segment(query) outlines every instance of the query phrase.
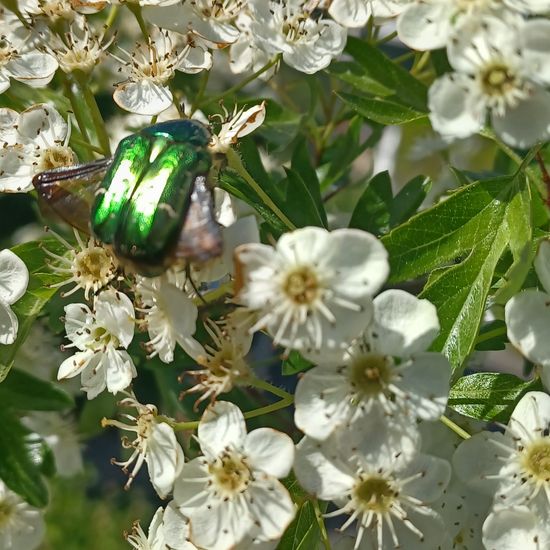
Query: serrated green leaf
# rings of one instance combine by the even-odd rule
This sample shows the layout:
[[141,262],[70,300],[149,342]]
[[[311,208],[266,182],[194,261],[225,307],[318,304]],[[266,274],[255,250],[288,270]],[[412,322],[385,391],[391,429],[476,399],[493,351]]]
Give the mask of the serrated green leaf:
[[2,384],[0,384],[0,402],[4,406],[6,406],[21,410],[52,411],[63,410],[74,406],[74,402],[71,396],[51,382],[45,381],[35,377],[27,373],[13,368]]
[[371,77],[368,72],[357,63],[349,62],[333,62],[325,71],[332,76],[341,80],[349,84],[356,89],[363,92],[378,96],[383,97],[395,94],[395,89],[390,88]]
[[370,79],[382,85],[388,89],[394,90],[396,97],[404,103],[420,111],[427,112],[427,87],[414,77],[405,69],[394,62],[381,51],[378,47],[363,40],[350,36],[349,35],[345,51],[355,59]]
[[297,351],[293,350],[286,359],[282,362],[282,375],[294,375],[300,372],[302,372],[314,366],[312,363],[302,357]]
[[394,227],[404,222],[416,212],[424,200],[426,196],[432,187],[432,183],[431,179],[423,176],[417,176],[405,184],[395,196],[392,202],[390,212],[390,219],[389,221],[390,227]]
[[526,392],[543,389],[539,380],[525,381],[513,375],[504,373],[477,373],[460,378],[451,389],[448,404],[452,409],[466,416],[480,420],[506,422],[518,401]]
[[276,550],[309,550],[315,548],[320,540],[320,532],[315,513],[314,507],[312,501],[306,500],[299,508],[293,521],[285,532],[278,545]]
[[30,432],[23,427],[15,415],[6,408],[0,407],[0,414],[0,471],[0,479],[12,490],[17,493],[31,505],[44,508],[48,501],[48,493],[47,488],[41,476],[40,467],[36,462],[35,447],[27,445],[25,441]]
[[409,106],[385,99],[363,97],[343,92],[337,94],[347,105],[366,119],[385,125],[398,125],[426,118],[427,114]]
[[348,227],[365,230],[376,235],[381,235],[387,233],[389,229],[390,217],[390,212],[393,200],[392,193],[391,180],[388,172],[384,171],[375,175],[370,179],[353,212]]

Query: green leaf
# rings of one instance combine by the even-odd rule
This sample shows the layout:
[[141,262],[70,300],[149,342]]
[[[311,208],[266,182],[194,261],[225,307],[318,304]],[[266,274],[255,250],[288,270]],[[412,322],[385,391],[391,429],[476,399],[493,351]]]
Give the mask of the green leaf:
[[293,375],[307,370],[315,365],[301,356],[299,352],[293,350],[283,362],[282,365],[282,375]]
[[349,62],[333,62],[326,70],[327,73],[349,84],[356,89],[363,92],[378,96],[383,97],[395,94],[395,90],[384,85],[371,77],[367,71],[357,63]]
[[396,97],[404,103],[421,111],[427,111],[427,87],[414,77],[405,69],[394,62],[388,57],[377,46],[349,35],[345,51],[355,59],[369,79],[394,92]]
[[6,408],[0,407],[0,414],[0,461],[0,477],[9,488],[20,495],[33,506],[44,507],[48,501],[48,492],[40,472],[41,465],[37,463],[36,449],[32,444],[27,446],[26,439],[30,432],[23,427],[15,415]]
[[477,373],[460,378],[451,389],[448,404],[451,408],[463,415],[480,420],[506,422],[519,399],[528,391],[542,390],[540,380],[525,381],[513,375],[504,373]]
[[46,251],[56,254],[63,254],[65,248],[56,239],[46,239],[39,241],[32,241],[12,248],[12,251],[24,261],[29,271],[29,282],[26,294],[11,307],[18,317],[19,325],[17,339],[12,345],[0,346],[0,383],[4,380],[12,367],[17,351],[24,342],[33,323],[44,307],[56,292],[58,288],[50,286],[62,280],[59,276],[50,270],[48,263],[49,257]]
[[[442,351],[455,369],[459,368],[474,348],[477,331],[485,311],[485,305],[498,261],[507,247],[517,250],[520,240],[529,241],[531,232],[529,217],[530,194],[525,175],[520,174],[476,182],[459,190],[446,200],[414,216],[382,238],[390,256],[392,282],[415,278],[431,271],[430,276],[421,297],[426,298],[436,305],[441,327],[441,332],[431,348],[436,351]],[[512,227],[517,234],[511,235]]]
[[412,107],[400,104],[386,99],[382,99],[363,97],[343,92],[337,94],[346,104],[366,119],[385,125],[397,125],[406,123],[417,120],[426,118],[427,114]]
[[384,171],[373,176],[368,183],[366,188],[353,211],[349,227],[363,230],[378,235],[387,233],[389,229],[390,217],[390,212],[393,200],[392,193],[391,180],[388,172]]
[[74,401],[67,393],[52,383],[35,377],[25,372],[16,369],[12,369],[6,379],[0,386],[0,402],[3,406],[7,406],[21,410],[52,411],[63,410],[74,406]]
[[475,350],[482,351],[501,350],[505,349],[506,344],[508,341],[505,322],[499,319],[495,319],[482,326],[477,337],[475,346]]
[[307,500],[300,505],[300,506],[293,521],[285,532],[278,545],[276,550],[309,550],[317,547],[320,537],[320,532],[315,513],[314,505],[311,501]]
[[321,201],[320,210],[308,187],[300,175],[292,169],[284,168],[287,175],[287,190],[286,197],[281,209],[286,215],[297,227],[314,226],[327,227],[325,212]]
[[422,203],[431,188],[432,184],[431,179],[423,176],[417,176],[405,184],[402,188],[395,196],[391,205],[390,219],[389,223],[391,227],[394,227],[410,218],[415,213]]

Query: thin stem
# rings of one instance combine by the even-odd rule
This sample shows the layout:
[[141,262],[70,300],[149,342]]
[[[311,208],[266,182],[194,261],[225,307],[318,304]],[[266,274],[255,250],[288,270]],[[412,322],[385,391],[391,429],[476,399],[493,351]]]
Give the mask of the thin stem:
[[506,327],[502,327],[487,332],[479,335],[476,339],[475,343],[476,345],[480,343],[484,342],[493,338],[501,335],[506,334]]
[[396,57],[392,59],[393,62],[399,64],[414,57],[416,53],[411,51]]
[[232,292],[233,288],[233,282],[228,282],[221,285],[215,289],[208,292],[200,297],[193,298],[193,302],[197,305],[202,305],[206,302],[207,303],[211,303],[215,302],[221,298]]
[[159,415],[155,418],[159,421],[167,424],[175,430],[173,431],[193,431],[198,427],[199,421],[181,422],[177,422],[173,419],[169,417],[163,415]]
[[240,157],[233,149],[230,149],[225,153],[228,161],[228,166],[240,175],[257,194],[271,210],[281,221],[286,227],[293,231],[296,227],[278,207],[256,181],[253,179],[244,166]]
[[199,103],[196,108],[201,108],[205,106],[219,101],[237,92],[264,73],[279,62],[280,58],[280,54],[276,56],[257,71],[234,86],[230,88],[224,92],[212,98],[207,99]]
[[440,418],[441,422],[448,427],[463,439],[470,439],[471,435],[443,414]]
[[74,71],[74,75],[75,77],[90,113],[96,133],[97,138],[104,154],[109,157],[111,153],[109,137],[107,133],[104,121],[98,106],[94,95],[89,88],[88,75],[80,71]]
[[315,513],[316,519],[319,527],[321,540],[325,549],[326,550],[331,550],[330,542],[324,521],[323,515],[320,509],[318,500],[313,498],[312,502]]
[[244,418],[247,419],[265,415],[292,405],[293,401],[293,395],[288,398],[280,400],[275,403],[250,411],[244,413]]
[[120,7],[119,5],[112,5],[105,23],[103,29],[104,27],[104,32],[107,32],[113,25],[118,15]]
[[66,77],[64,73],[61,73],[63,76],[66,94],[71,104],[72,110],[84,140],[90,141],[87,125],[85,119],[85,114],[87,111],[81,97],[74,93],[73,86],[74,83]]
[[203,97],[206,90],[209,79],[210,73],[212,71],[205,70],[201,76],[201,78],[198,91],[192,103],[189,116],[192,117],[198,108],[198,106],[202,100]]
[[415,58],[415,61],[411,70],[411,75],[418,75],[427,64],[430,58],[431,52],[427,50]]
[[173,97],[173,102],[177,110],[179,115],[181,118],[185,118],[185,113],[183,108],[179,96],[179,90],[175,87],[174,80],[170,81],[168,85]]
[[134,16],[146,41],[149,41],[150,35],[147,26],[142,14],[141,7],[138,3],[131,2],[127,2],[126,5],[131,12]]
[[71,135],[71,142],[77,145],[88,149],[99,154],[103,155],[104,153],[103,149],[89,142],[74,136],[75,135]]
[[278,387],[273,385],[266,381],[258,378],[253,378],[248,384],[254,387],[266,391],[284,399],[288,399],[293,400],[293,395]]
[[546,199],[545,201],[547,206],[550,206],[550,175],[547,169],[543,158],[539,151],[536,155],[536,159],[538,163],[541,172],[542,180],[546,187]]
[[397,31],[394,31],[376,41],[376,45],[379,46],[388,42],[392,40],[396,37],[397,37]]

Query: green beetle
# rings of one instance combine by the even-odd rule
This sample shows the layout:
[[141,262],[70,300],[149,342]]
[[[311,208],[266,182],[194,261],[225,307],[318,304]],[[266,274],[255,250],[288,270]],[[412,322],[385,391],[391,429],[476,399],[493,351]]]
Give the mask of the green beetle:
[[212,192],[208,182],[208,175],[212,166],[212,156],[208,148],[211,137],[209,130],[199,122],[192,120],[174,120],[153,125],[123,139],[119,144],[113,157],[100,159],[88,163],[42,172],[34,177],[33,184],[41,198],[53,211],[70,224],[81,230],[92,234],[103,243],[111,246],[116,256],[135,271],[145,276],[157,276],[180,259],[203,262],[222,253],[221,231],[214,218]]

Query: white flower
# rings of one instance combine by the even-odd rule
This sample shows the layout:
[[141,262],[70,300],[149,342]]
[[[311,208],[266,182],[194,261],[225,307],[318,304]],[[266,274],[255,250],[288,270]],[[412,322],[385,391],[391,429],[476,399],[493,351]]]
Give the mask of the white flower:
[[541,550],[550,547],[550,532],[548,528],[548,524],[540,519],[528,508],[519,506],[502,509],[490,514],[484,524],[483,531],[483,539],[484,547],[488,550]]
[[[493,512],[498,513],[502,510],[510,510],[516,507],[526,507],[540,518],[542,524],[547,526],[550,519],[550,469],[548,457],[550,453],[550,396],[541,392],[529,392],[519,401],[512,414],[505,433],[495,432],[484,432],[474,435],[459,446],[453,458],[454,470],[463,482],[494,497],[493,504]],[[494,537],[502,524],[490,515],[484,526],[484,536]],[[531,520],[523,519],[517,526],[518,531],[528,531],[533,528]],[[517,532],[518,537],[526,535]],[[546,536],[550,535],[546,527]]]
[[180,511],[190,519],[190,539],[195,545],[213,550],[227,550],[247,538],[253,538],[261,542],[279,538],[294,517],[295,511],[290,495],[278,479],[288,475],[294,461],[294,445],[287,435],[269,428],[259,428],[247,434],[244,417],[238,407],[228,402],[217,402],[207,408],[198,426],[198,439],[204,456],[196,458],[184,465],[180,478],[175,482],[174,499]]
[[80,289],[84,290],[85,297],[88,301],[91,292],[95,294],[106,286],[116,277],[118,269],[118,261],[109,250],[91,236],[87,242],[83,241],[78,231],[73,229],[76,241],[76,247],[70,244],[58,234],[49,230],[67,249],[67,253],[63,255],[58,255],[44,248],[45,253],[55,261],[49,263],[50,269],[55,273],[66,278],[61,281],[52,285],[54,287],[60,287],[70,284],[75,284],[69,291],[62,293],[64,297],[69,296]]
[[475,28],[472,32],[461,26],[461,33],[448,49],[449,62],[457,72],[446,74],[435,81],[429,91],[430,119],[435,130],[450,138],[468,137],[482,129],[488,111],[495,132],[507,143],[515,147],[525,148],[540,140],[550,138],[550,93],[543,88],[550,83],[550,73],[540,62],[550,51],[550,39],[528,41],[530,33],[544,31],[536,20],[524,22],[520,19],[487,17],[480,22],[471,23]]
[[110,393],[116,393],[125,389],[137,374],[135,367],[128,353],[118,347],[127,348],[133,339],[134,327],[134,309],[130,300],[126,295],[111,288],[100,293],[95,300],[93,313],[86,304],[70,304],[65,307],[65,326],[68,339],[72,342],[64,348],[75,347],[78,351],[61,364],[57,376],[59,380],[76,376],[81,373],[82,389],[87,392],[88,399],[94,398],[106,388]]
[[113,96],[114,101],[122,108],[128,111],[144,115],[156,115],[170,107],[173,100],[172,94],[167,84],[173,77],[176,70],[191,74],[210,69],[212,62],[212,56],[197,36],[190,34],[183,36],[170,33],[166,31],[158,30],[153,32],[148,44],[139,44],[131,54],[121,49],[129,61],[113,56],[124,66],[127,73],[127,79],[116,86]]
[[550,241],[544,240],[540,244],[534,264],[537,275],[545,291],[541,291],[534,289],[528,289],[521,292],[510,299],[505,306],[505,318],[509,340],[523,355],[536,364],[541,366],[541,379],[546,388],[550,388],[550,312],[548,306],[550,299]]
[[504,3],[511,8],[525,14],[538,14],[542,15],[550,13],[550,7],[547,0],[504,0]]
[[19,114],[11,109],[4,108],[0,109],[0,140],[4,142],[4,146],[0,150],[0,192],[26,192],[33,189],[32,178],[37,173],[63,166],[69,166],[76,163],[76,156],[68,144],[70,133],[68,126],[56,109],[46,104],[37,104]]
[[440,353],[424,352],[440,330],[435,307],[426,300],[421,300],[401,290],[389,290],[374,298],[374,324],[338,358],[322,353],[311,357],[322,364],[305,373],[298,383],[295,396],[295,424],[308,435],[321,440],[325,439],[338,428],[353,424],[357,431],[368,425],[367,419],[374,414],[379,415],[383,422],[414,427],[416,419],[437,420],[445,409],[449,392],[450,364]]
[[237,143],[237,140],[251,133],[255,130],[264,122],[266,113],[265,108],[265,100],[262,103],[246,109],[244,107],[240,109],[236,105],[232,114],[227,113],[218,133],[212,136],[212,141],[209,148],[215,153],[217,152],[224,153],[230,148]]
[[83,465],[81,449],[75,424],[70,420],[62,416],[56,412],[48,412],[42,411],[30,413],[21,419],[22,424],[32,431],[40,435],[44,440],[53,453],[56,467],[57,474],[62,477],[71,477],[83,471]]
[[3,9],[0,16],[0,94],[10,88],[10,77],[32,87],[44,87],[51,81],[58,67],[57,61],[51,55],[37,51],[35,41],[30,30],[24,26],[14,14]]
[[[151,404],[144,405],[138,402],[133,394],[119,402],[121,406],[136,408],[137,416],[126,414],[122,415],[130,424],[110,419],[102,419],[102,426],[114,426],[130,432],[135,432],[136,437],[132,442],[125,437],[122,440],[122,447],[132,450],[132,455],[125,461],[111,461],[116,465],[121,466],[124,472],[129,474],[128,481],[125,486],[127,490],[139,471],[144,461],[147,465],[150,479],[153,486],[160,497],[165,498],[172,490],[175,479],[179,474],[184,462],[184,456],[183,451],[176,438],[173,428],[157,419],[158,412],[156,407]],[[131,471],[128,470],[133,463],[135,463]]]
[[196,379],[196,383],[190,388],[184,391],[183,394],[194,393],[202,394],[198,399],[195,406],[207,399],[215,400],[220,394],[229,392],[237,385],[246,385],[252,375],[251,370],[244,357],[249,353],[252,342],[252,336],[247,329],[247,313],[238,308],[219,323],[207,319],[204,325],[206,330],[212,339],[213,345],[205,345],[205,354],[193,357],[202,368],[197,370],[186,370],[183,375],[190,375]]
[[17,494],[8,489],[6,485],[0,480],[0,547],[3,550],[32,550],[38,547],[41,542],[45,532],[45,527],[41,512],[37,509],[24,502]]
[[174,350],[177,342],[189,356],[195,357],[204,354],[204,350],[200,343],[192,337],[195,332],[198,313],[197,307],[185,289],[185,274],[175,274],[168,272],[160,277],[152,278],[138,277],[135,290],[140,304],[139,311],[145,314],[145,321],[151,340],[146,344],[150,351],[149,358],[157,355],[164,363],[171,363],[174,358]]
[[171,0],[140,0],[141,5],[146,6],[143,10],[144,16],[151,22],[160,27],[168,29],[185,34],[192,31],[201,37],[214,47],[222,47],[236,41],[239,36],[239,31],[233,23],[236,18],[246,8],[246,3],[241,0],[195,0],[191,2],[179,2]]
[[447,461],[424,454],[378,453],[367,458],[340,439],[334,437],[322,443],[305,436],[297,446],[294,470],[298,480],[305,489],[320,499],[334,501],[339,508],[325,517],[349,515],[339,530],[344,530],[357,520],[357,539],[354,548],[364,550],[375,548],[379,550],[424,548],[437,549],[446,536],[445,527],[441,518],[429,505],[440,498],[450,479],[451,469]]
[[286,0],[279,2],[272,0],[250,0],[249,7],[252,18],[250,25],[250,31],[255,37],[257,45],[270,55],[281,53],[285,62],[296,70],[309,74],[314,73],[327,67],[333,58],[341,54],[345,46],[347,35],[346,29],[332,20],[312,17],[310,12],[305,9],[303,0]]
[[290,349],[322,351],[347,347],[347,343],[360,334],[371,320],[373,312],[372,297],[379,289],[387,277],[389,270],[386,250],[373,235],[359,230],[343,229],[331,232],[315,227],[308,227],[283,234],[274,248],[263,244],[251,244],[238,247],[235,251],[237,266],[237,281],[243,288],[237,288],[238,293],[237,300],[249,309],[258,313],[258,321],[251,331],[265,327],[276,343]]
[[329,2],[329,7],[328,11],[335,21],[346,27],[353,28],[365,26],[371,16],[377,19],[383,19],[393,17],[397,15],[409,4],[411,0],[333,0]]
[[15,254],[8,249],[5,249],[0,252],[0,344],[8,345],[13,343],[17,337],[18,327],[18,321],[17,317],[10,307],[25,294],[29,280],[29,272],[24,262]]

